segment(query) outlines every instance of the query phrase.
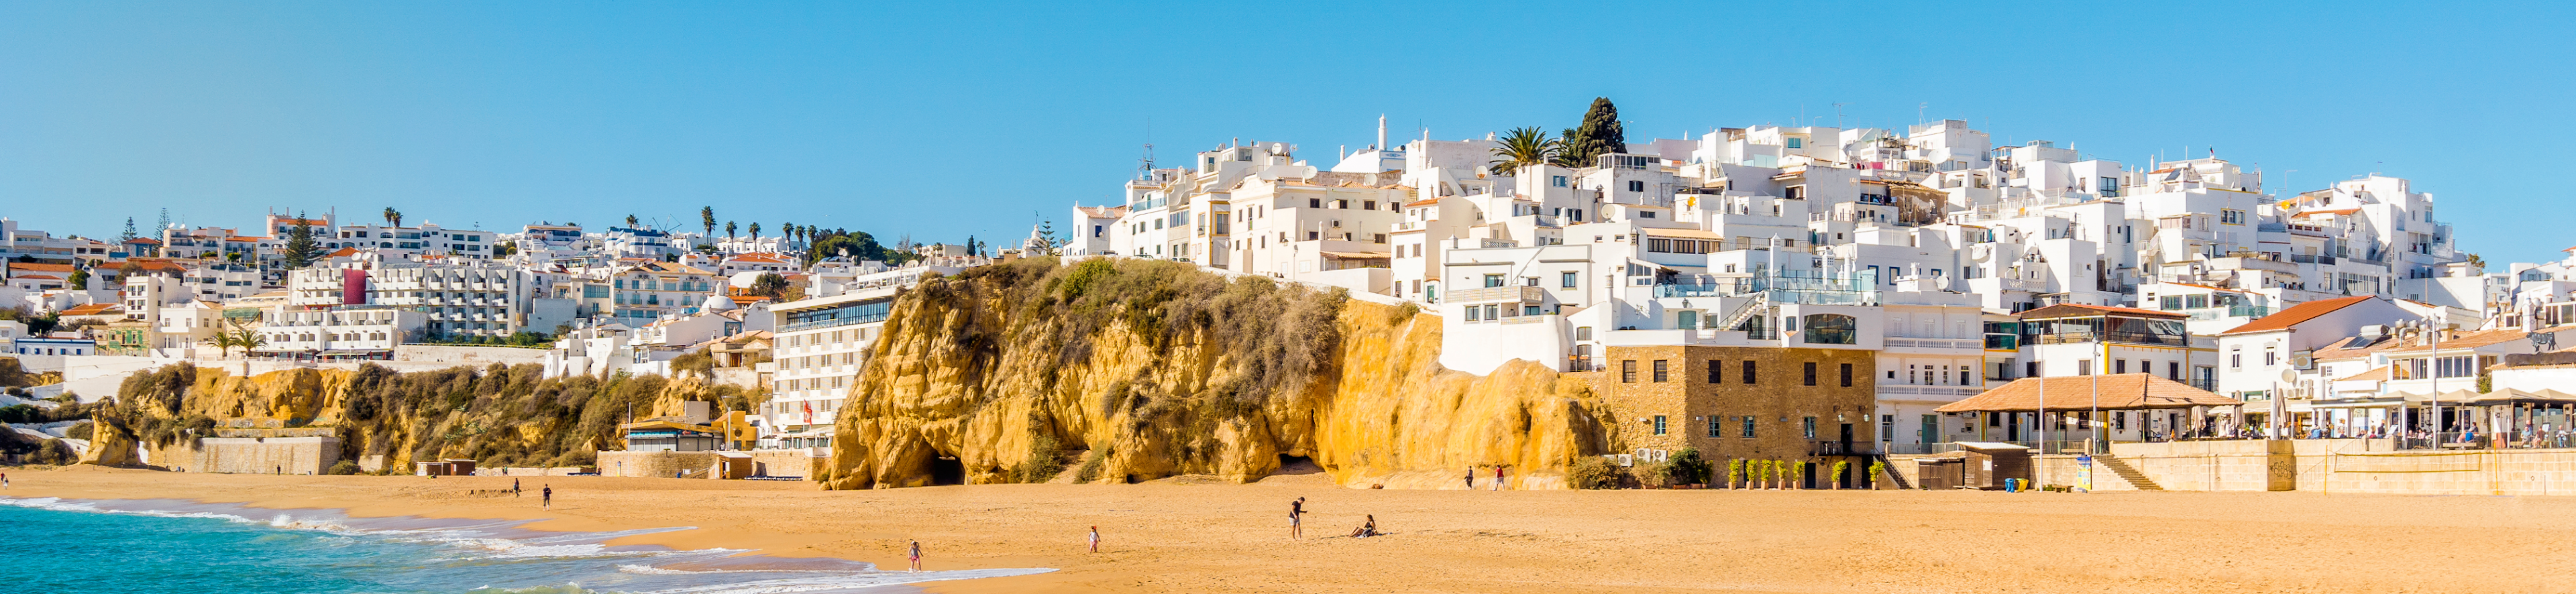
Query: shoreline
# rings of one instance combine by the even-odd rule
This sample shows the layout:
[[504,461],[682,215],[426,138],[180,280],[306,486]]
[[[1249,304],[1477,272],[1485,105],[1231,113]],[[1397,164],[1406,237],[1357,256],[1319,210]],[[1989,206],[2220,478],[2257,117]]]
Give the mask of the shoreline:
[[[694,529],[625,536],[602,543],[692,549],[723,548],[782,558],[828,557],[900,569],[902,544],[919,537],[929,570],[1054,568],[1041,574],[905,584],[929,592],[1327,592],[1398,589],[1427,592],[1557,591],[1572,592],[2051,592],[2094,588],[2128,592],[2271,591],[2560,591],[2542,560],[2576,558],[2576,497],[2443,497],[2296,493],[2038,493],[1886,491],[1420,491],[1349,489],[1314,479],[1274,480],[1251,484],[993,485],[833,492],[804,483],[581,477],[523,480],[531,491],[551,482],[558,490],[556,512],[538,511],[535,497],[491,496],[509,477],[220,475],[74,467],[64,470],[15,472],[7,496],[100,499],[172,498],[287,510],[336,509],[351,516],[530,521],[523,529],[593,533],[692,525]],[[1308,539],[1286,539],[1286,502],[1309,497]],[[1391,535],[1367,540],[1341,536],[1371,513]],[[1101,525],[1105,552],[1083,553],[1084,527]]]

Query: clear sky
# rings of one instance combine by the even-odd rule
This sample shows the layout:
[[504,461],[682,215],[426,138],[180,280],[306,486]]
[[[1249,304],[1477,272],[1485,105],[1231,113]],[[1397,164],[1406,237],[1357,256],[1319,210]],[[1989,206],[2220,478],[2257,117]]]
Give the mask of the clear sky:
[[2569,3],[2049,3],[1973,5],[1583,2],[1458,4],[1282,2],[1093,3],[193,2],[16,2],[0,3],[0,214],[53,232],[113,236],[129,215],[148,228],[163,207],[188,224],[253,225],[264,210],[331,210],[365,220],[391,205],[417,221],[500,230],[542,220],[602,225],[631,214],[694,228],[700,205],[731,221],[844,227],[925,241],[1018,239],[1038,217],[1062,223],[1071,204],[1112,203],[1149,138],[1166,164],[1233,139],[1291,142],[1316,163],[1369,143],[1382,112],[1398,137],[1468,138],[1518,126],[1572,127],[1593,96],[1612,97],[1636,140],[1758,124],[1899,127],[1924,119],[1961,118],[2009,143],[2043,138],[2124,163],[2217,152],[2302,191],[2373,171],[2411,179],[2489,262],[2553,259],[2576,241],[2565,141],[2575,139],[2576,11]]

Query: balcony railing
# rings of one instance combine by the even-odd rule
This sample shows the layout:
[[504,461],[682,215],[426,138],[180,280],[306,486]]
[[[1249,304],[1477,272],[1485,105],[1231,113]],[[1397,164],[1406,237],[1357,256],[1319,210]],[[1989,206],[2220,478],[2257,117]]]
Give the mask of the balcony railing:
[[1876,453],[1876,446],[1875,442],[1859,441],[1853,441],[1815,440],[1810,442],[1809,452],[1811,456],[1839,456],[1868,455]]

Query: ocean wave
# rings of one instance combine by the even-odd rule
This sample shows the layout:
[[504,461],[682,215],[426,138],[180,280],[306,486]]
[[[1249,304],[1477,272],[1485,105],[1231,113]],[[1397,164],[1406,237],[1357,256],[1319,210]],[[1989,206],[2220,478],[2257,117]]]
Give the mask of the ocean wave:
[[[517,586],[486,582],[478,589],[454,584],[444,590],[484,594],[818,594],[859,591],[889,585],[1034,574],[1054,571],[1040,568],[933,571],[883,571],[868,563],[840,559],[767,557],[737,548],[678,549],[649,545],[607,545],[608,540],[694,528],[676,527],[596,532],[552,532],[524,528],[535,520],[439,519],[417,517],[353,518],[334,510],[279,510],[175,500],[69,500],[50,497],[20,498],[0,497],[0,505],[69,512],[218,520],[260,528],[327,535],[329,547],[344,547],[383,542],[417,546],[421,575],[397,576],[404,583],[475,578],[475,572],[530,581]],[[588,576],[576,581],[557,581],[572,576]]]

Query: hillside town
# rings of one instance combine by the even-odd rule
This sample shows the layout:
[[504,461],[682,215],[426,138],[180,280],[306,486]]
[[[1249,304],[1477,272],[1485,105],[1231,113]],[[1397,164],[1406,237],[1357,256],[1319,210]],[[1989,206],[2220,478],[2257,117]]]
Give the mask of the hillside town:
[[2106,443],[2228,438],[2376,438],[2403,448],[2568,446],[2571,396],[2552,390],[2576,361],[2555,339],[2576,324],[2576,260],[2495,265],[2461,249],[2430,193],[2376,172],[2292,186],[2215,152],[2120,161],[2045,139],[2007,145],[1957,119],[1893,129],[1759,126],[1715,129],[1691,138],[1632,140],[1606,99],[1562,138],[1531,128],[1444,141],[1425,129],[1395,139],[1380,118],[1372,141],[1328,160],[1289,143],[1228,140],[1172,166],[1147,161],[1102,204],[1081,204],[1012,245],[885,242],[859,231],[719,222],[712,206],[685,228],[538,222],[492,231],[406,221],[402,213],[242,213],[243,227],[161,223],[107,238],[54,233],[0,218],[0,347],[29,369],[65,372],[54,393],[113,394],[118,374],[179,361],[256,370],[371,364],[404,369],[539,363],[547,376],[696,375],[766,395],[746,416],[710,411],[632,424],[630,450],[800,450],[821,457],[896,297],[920,279],[1028,257],[1160,259],[1416,306],[1442,323],[1441,365],[1480,376],[1519,363],[1596,378],[1599,394],[1626,412],[1631,460],[1691,449],[1712,459],[1779,457],[1862,462],[2010,444],[2042,454],[2107,452]]

